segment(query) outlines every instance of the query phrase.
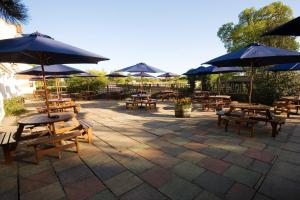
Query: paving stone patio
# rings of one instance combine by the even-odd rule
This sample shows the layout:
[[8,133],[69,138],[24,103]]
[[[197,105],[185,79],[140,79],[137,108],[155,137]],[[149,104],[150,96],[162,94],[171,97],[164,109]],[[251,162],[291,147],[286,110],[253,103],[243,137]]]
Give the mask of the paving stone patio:
[[[282,129],[281,133],[275,139],[271,137],[271,127],[262,123],[256,128],[256,137],[250,138],[248,131],[242,131],[241,135],[237,135],[234,128],[229,128],[228,132],[224,132],[224,127],[217,127],[217,118],[214,112],[205,112],[194,110],[191,118],[179,119],[174,117],[172,102],[159,102],[157,111],[133,110],[125,110],[122,101],[115,101],[101,100],[95,101],[81,102],[82,107],[80,115],[93,125],[94,140],[92,145],[81,141],[79,156],[71,150],[63,152],[61,160],[57,159],[55,155],[43,158],[39,165],[32,164],[33,158],[32,149],[20,145],[16,154],[15,162],[11,165],[0,164],[0,199],[47,199],[51,200],[60,199],[98,199],[109,200],[113,199],[132,200],[147,199],[151,200],[168,199],[194,199],[198,200],[207,199],[253,199],[296,200],[300,199],[300,116],[293,115]],[[1,126],[6,126],[10,129],[15,129],[14,124],[11,120],[5,119]],[[1,150],[0,159],[3,160],[3,154]]]

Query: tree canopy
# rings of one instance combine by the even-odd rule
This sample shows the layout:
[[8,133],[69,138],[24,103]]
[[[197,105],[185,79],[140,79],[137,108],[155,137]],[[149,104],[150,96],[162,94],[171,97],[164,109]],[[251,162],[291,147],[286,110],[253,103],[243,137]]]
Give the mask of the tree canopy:
[[289,6],[285,5],[281,2],[275,2],[256,10],[258,9],[252,8],[248,8],[244,10],[239,14],[238,18],[239,20],[237,24],[230,22],[225,24],[220,27],[217,34],[218,36],[224,44],[225,48],[230,52],[244,47],[252,43],[256,42],[275,47],[288,49],[293,50],[297,50],[300,46],[294,37],[270,36],[261,37],[262,34],[284,23],[285,23],[293,18],[293,11]]
[[27,9],[25,5],[19,0],[0,0],[0,17],[4,19],[6,22],[14,24],[24,23],[26,22],[28,18]]

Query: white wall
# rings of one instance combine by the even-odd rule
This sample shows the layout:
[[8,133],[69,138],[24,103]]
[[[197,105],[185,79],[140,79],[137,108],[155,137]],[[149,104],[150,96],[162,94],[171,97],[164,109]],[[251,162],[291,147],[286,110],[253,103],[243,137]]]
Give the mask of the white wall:
[[[32,66],[25,64],[2,63],[0,63],[0,121],[2,120],[5,114],[4,112],[3,105],[3,100],[15,96],[19,96],[19,95],[32,93],[34,88],[30,87],[30,83],[29,80],[21,79],[16,79],[15,76],[16,72],[25,70],[30,68]],[[20,33],[17,33],[17,31],[16,26],[9,24],[7,24],[4,20],[0,19],[0,39],[5,39],[9,38],[20,37]]]

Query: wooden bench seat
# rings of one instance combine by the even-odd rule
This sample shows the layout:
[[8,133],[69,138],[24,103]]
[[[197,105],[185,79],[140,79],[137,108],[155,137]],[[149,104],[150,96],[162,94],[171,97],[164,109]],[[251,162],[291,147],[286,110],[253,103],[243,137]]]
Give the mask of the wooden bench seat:
[[138,108],[138,104],[139,102],[138,101],[134,101],[131,99],[126,99],[125,103],[126,109],[134,109]]
[[[76,147],[76,151],[78,154],[79,150],[79,144],[77,140],[77,137],[81,135],[81,132],[77,131],[76,131],[68,133],[52,135],[48,136],[45,136],[34,139],[29,142],[27,142],[27,146],[33,146],[35,153],[35,157],[37,165],[38,164],[41,157],[48,154],[55,152],[57,152],[59,156],[59,158],[61,157],[60,153],[61,151],[69,148]],[[46,148],[41,147],[47,144],[51,144],[51,146]]]
[[145,104],[145,108],[148,110],[154,108],[152,109],[156,109],[157,100],[155,99],[148,99],[150,100],[145,100],[143,103]]
[[92,143],[93,134],[92,133],[92,128],[93,126],[89,123],[82,119],[77,120],[79,121],[80,127],[83,131],[82,135],[85,136],[86,134],[88,142],[88,143]]
[[12,155],[14,152],[16,148],[17,143],[16,142],[13,136],[14,136],[14,134],[10,132],[1,132],[0,135],[0,146],[2,147],[4,155],[5,163],[7,164],[11,163],[12,159]]
[[234,122],[234,124],[237,128],[237,132],[239,136],[241,131],[242,125],[245,125],[245,128],[250,130],[250,136],[253,137],[254,135],[254,131],[255,127],[258,122],[258,121],[248,118],[241,117],[225,116],[222,119],[225,125],[225,130],[227,133],[228,129],[229,122]]
[[[49,108],[50,112],[61,112],[66,110],[67,109],[73,108],[74,113],[76,113],[76,114],[80,112],[80,104],[75,104],[73,105],[68,105],[54,106],[50,106]],[[47,108],[45,107],[40,107],[36,109],[38,110],[37,111],[40,113],[45,113],[47,112]]]
[[272,116],[272,119],[268,119],[263,117],[249,117],[252,119],[258,121],[262,121],[268,123],[268,121],[271,125],[272,129],[272,137],[276,137],[280,131],[283,124],[285,124],[286,119],[285,117],[277,116]]

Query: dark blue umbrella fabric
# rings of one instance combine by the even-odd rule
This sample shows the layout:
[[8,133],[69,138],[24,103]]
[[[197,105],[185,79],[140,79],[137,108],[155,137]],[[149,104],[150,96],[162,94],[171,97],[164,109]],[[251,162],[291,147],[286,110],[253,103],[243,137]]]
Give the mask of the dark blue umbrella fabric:
[[196,69],[191,69],[186,72],[182,74],[188,76],[192,76],[196,75]]
[[164,71],[154,67],[148,65],[144,63],[138,63],[138,64],[128,67],[118,70],[117,72],[139,72],[156,73],[163,73]]
[[300,53],[295,51],[271,47],[260,44],[255,43],[248,46],[237,51],[232,52],[221,56],[204,63],[214,65],[218,67],[241,66],[248,66],[257,67],[276,64],[281,64],[285,63],[298,62],[300,61]]
[[264,36],[267,35],[277,35],[294,36],[300,36],[300,17],[298,17],[294,19],[272,30],[264,34]]
[[295,51],[271,47],[255,43],[248,46],[237,51],[232,52],[216,58],[211,60],[205,63],[220,67],[237,66],[247,66],[252,67],[252,71],[250,79],[249,98],[249,103],[251,103],[253,84],[254,71],[253,70],[254,67],[259,67],[269,65],[277,64],[281,64],[295,62],[300,62],[300,53]]
[[97,75],[88,73],[86,72],[82,73],[76,74],[73,76],[80,77],[92,77],[90,78],[95,77],[99,77]]
[[[44,70],[44,65],[50,65],[72,63],[97,63],[100,61],[108,60],[109,59],[101,56],[79,48],[57,41],[50,37],[37,32],[31,34],[25,35],[21,37],[15,38],[10,39],[0,40],[0,62],[19,63],[36,64],[40,64],[42,69],[42,75],[45,77]],[[43,81],[45,90],[45,102],[47,109],[48,117],[50,117],[47,88],[45,78],[43,77]]]
[[137,77],[150,77],[154,78],[156,77],[144,72],[140,72],[140,73],[133,74],[132,76]]
[[[64,65],[47,65],[45,66],[44,67],[44,71],[45,75],[58,75],[56,76],[63,75],[67,75],[76,74],[85,73],[84,71],[74,68]],[[35,75],[37,76],[42,75],[42,67],[40,66],[39,66],[23,71],[19,72],[16,74],[31,75]]]
[[300,63],[290,63],[286,64],[282,64],[276,65],[267,69],[269,71],[277,72],[280,71],[296,71],[300,70]]
[[168,78],[180,76],[174,73],[168,72],[163,74],[162,74],[157,77],[161,77]]
[[32,33],[22,37],[14,38],[10,39],[0,40],[0,62],[20,63],[48,65],[72,63],[97,63],[100,61],[108,60],[109,59],[101,56],[79,48],[57,41],[50,37],[39,33]]
[[106,77],[113,78],[117,78],[128,77],[125,75],[121,74],[117,72],[113,72],[111,73],[106,75]]

